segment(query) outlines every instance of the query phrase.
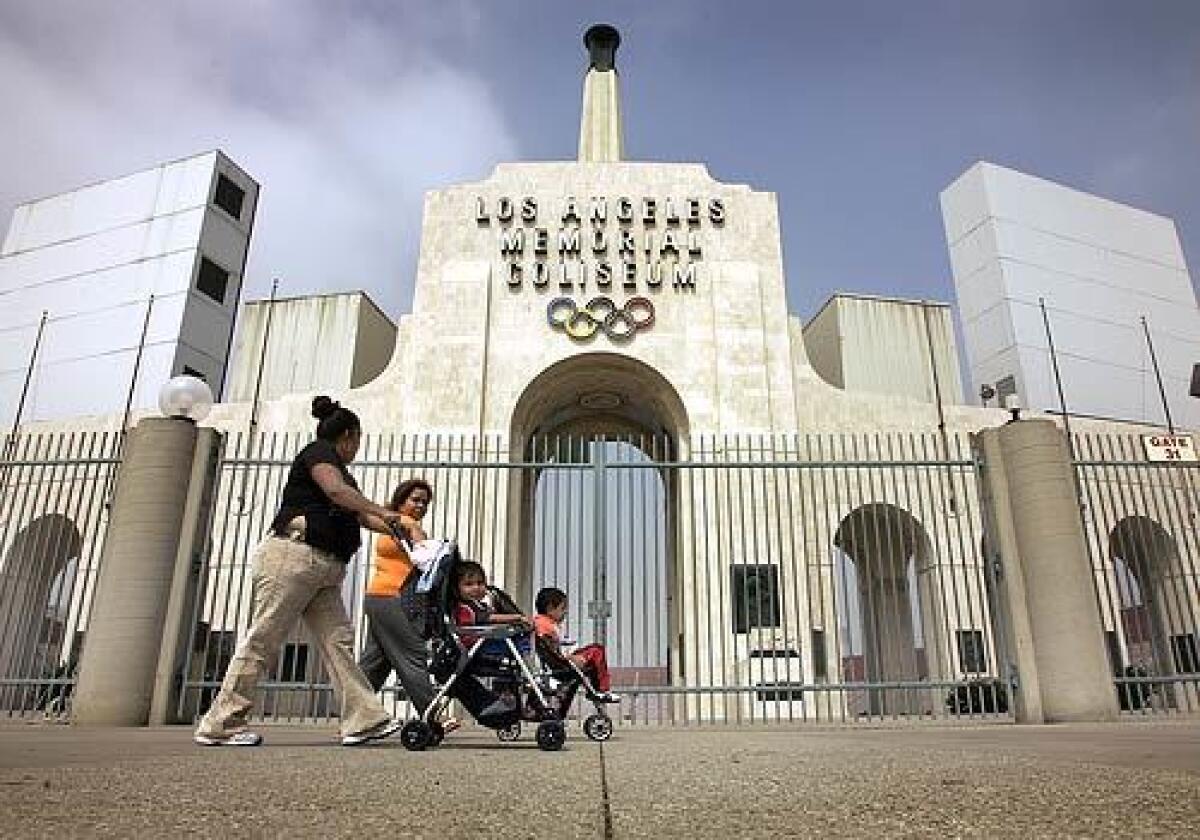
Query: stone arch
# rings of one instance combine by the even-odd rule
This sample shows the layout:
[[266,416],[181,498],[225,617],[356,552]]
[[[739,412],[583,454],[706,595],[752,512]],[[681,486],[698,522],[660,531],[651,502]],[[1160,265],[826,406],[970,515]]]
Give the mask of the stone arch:
[[[546,467],[520,470],[509,489],[510,532],[504,575],[506,584],[522,603],[531,603],[536,586],[551,582],[546,552],[560,552],[576,565],[568,572],[557,566],[562,581],[578,590],[571,593],[573,622],[588,617],[586,601],[603,586],[601,601],[611,602],[614,615],[594,629],[623,635],[607,637],[616,665],[647,667],[664,679],[681,659],[676,599],[674,595],[676,535],[680,527],[674,471],[668,468],[636,467],[638,462],[675,460],[688,432],[687,412],[677,391],[660,372],[640,361],[614,353],[588,352],[552,364],[529,382],[515,405],[510,424],[511,457],[544,464],[564,463],[564,468]],[[638,632],[620,611],[634,607],[646,610],[662,626],[638,621]],[[568,528],[576,541],[568,546],[547,516]],[[592,625],[575,625],[583,637],[592,638]],[[622,644],[632,651],[636,643],[643,651],[633,656],[622,653]],[[626,545],[630,530],[636,531],[639,545]],[[630,564],[644,564],[640,574],[631,574]],[[643,589],[625,588],[636,577]],[[600,475],[605,484],[598,495],[595,481]],[[623,517],[632,521],[632,527],[617,527]],[[580,463],[593,465],[591,471],[577,468]],[[649,646],[662,654],[646,655]],[[636,480],[637,489],[622,490]],[[607,468],[618,461],[626,468]]]
[[1129,664],[1153,674],[1175,674],[1181,665],[1188,665],[1196,642],[1186,643],[1189,636],[1195,641],[1197,613],[1196,595],[1187,585],[1178,544],[1172,535],[1152,517],[1133,515],[1122,518],[1109,533],[1108,544],[1122,635]]
[[513,409],[510,425],[510,438],[516,451],[522,451],[536,435],[585,434],[663,435],[679,440],[686,438],[689,427],[687,411],[676,389],[659,371],[636,359],[609,352],[590,352],[573,356],[550,365],[529,382]]
[[[843,665],[846,680],[873,683],[908,682],[940,676],[942,640],[936,637],[936,623],[928,618],[935,614],[934,587],[928,572],[933,554],[932,542],[924,526],[908,510],[886,503],[870,503],[854,509],[841,520],[834,537],[834,546],[842,558],[835,581],[839,602],[839,621],[846,636],[842,641]],[[873,714],[919,711],[913,706],[911,691],[868,690],[866,711]]]
[[[0,675],[22,678],[36,678],[59,666],[58,658],[66,641],[64,636],[70,605],[62,602],[70,596],[70,582],[65,580],[71,568],[77,568],[83,542],[80,532],[70,517],[58,513],[42,516],[32,521],[16,534],[4,556],[0,572]],[[8,705],[13,698],[6,692],[2,705]]]

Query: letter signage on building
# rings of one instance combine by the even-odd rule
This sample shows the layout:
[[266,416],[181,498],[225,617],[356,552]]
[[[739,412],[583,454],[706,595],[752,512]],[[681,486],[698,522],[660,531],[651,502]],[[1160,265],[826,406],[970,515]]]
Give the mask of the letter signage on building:
[[654,323],[654,304],[645,295],[670,290],[677,293],[696,292],[708,232],[725,226],[729,209],[724,198],[695,196],[566,196],[554,203],[528,196],[474,197],[473,216],[478,227],[494,229],[498,255],[505,265],[499,275],[509,291],[532,290],[557,294],[546,309],[550,327],[582,342],[600,333],[615,341],[626,341]]
[[1147,460],[1153,462],[1197,462],[1197,456],[1193,438],[1189,435],[1147,435],[1142,437]]
[[717,197],[564,197],[555,208],[546,208],[534,196],[492,198],[475,196],[474,217],[478,227],[496,227],[498,255],[508,264],[503,276],[509,289],[552,287],[560,291],[605,294],[616,290],[634,294],[660,290],[695,291],[707,229],[724,227],[729,210],[724,199]]

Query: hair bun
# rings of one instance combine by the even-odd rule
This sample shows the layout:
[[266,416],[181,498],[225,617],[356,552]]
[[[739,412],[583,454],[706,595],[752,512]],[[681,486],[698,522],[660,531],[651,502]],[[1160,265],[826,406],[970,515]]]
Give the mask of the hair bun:
[[339,403],[324,395],[320,395],[313,399],[311,413],[315,419],[322,420],[331,415],[340,407]]

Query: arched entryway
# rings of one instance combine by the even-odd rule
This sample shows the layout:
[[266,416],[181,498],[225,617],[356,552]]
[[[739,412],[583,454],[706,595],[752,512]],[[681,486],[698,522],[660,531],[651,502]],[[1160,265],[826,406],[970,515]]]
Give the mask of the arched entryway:
[[[1122,658],[1115,668],[1120,674],[1139,678],[1197,672],[1197,603],[1182,571],[1179,548],[1173,536],[1155,520],[1145,516],[1135,515],[1122,518],[1109,533],[1109,553],[1112,566],[1123,651],[1117,650],[1111,654]],[[1164,685],[1160,689],[1168,703],[1174,702],[1174,686]]]
[[[842,519],[834,537],[838,612],[844,680],[848,682],[885,683],[912,682],[929,679],[938,669],[940,640],[929,637],[933,623],[926,619],[934,611],[932,586],[928,574],[932,552],[930,538],[921,523],[907,511],[894,505],[878,503],[860,506]],[[874,715],[924,711],[911,691],[875,689],[867,691],[864,711]]]
[[510,510],[517,526],[511,533],[505,573],[506,584],[526,604],[542,586],[557,586],[570,595],[569,630],[582,641],[604,641],[618,683],[660,684],[668,681],[679,658],[674,578],[674,559],[678,514],[675,501],[675,476],[666,464],[676,459],[687,430],[686,412],[674,387],[658,372],[639,361],[609,353],[587,353],[551,365],[528,385],[514,409],[511,427],[511,453],[529,465],[511,485]]
[[[75,572],[82,545],[82,537],[71,519],[61,514],[50,514],[34,520],[15,536],[0,568],[0,675],[11,678],[35,680],[57,675],[65,665],[60,660],[64,646],[71,641],[64,638],[72,603]],[[0,707],[22,707],[23,689],[7,690],[0,700]]]

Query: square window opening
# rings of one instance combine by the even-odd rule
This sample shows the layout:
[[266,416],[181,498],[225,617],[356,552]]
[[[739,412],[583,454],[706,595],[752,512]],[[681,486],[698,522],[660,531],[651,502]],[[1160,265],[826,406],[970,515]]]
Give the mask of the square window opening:
[[213,203],[232,217],[240,220],[245,197],[245,191],[233,181],[223,174],[218,173],[217,183],[215,189]]
[[828,672],[828,661],[826,648],[825,633],[824,629],[811,629],[811,644],[814,679],[819,682],[827,682],[829,677]]
[[219,304],[224,305],[230,273],[213,262],[206,257],[201,257],[196,286],[197,290]]
[[984,649],[983,634],[981,630],[956,630],[956,636],[960,663],[963,672],[967,674],[981,674],[987,672],[986,653]]
[[278,676],[278,682],[306,682],[309,646],[307,643],[289,643],[284,644],[281,652]]
[[780,626],[779,567],[769,564],[736,565],[731,568],[731,589],[733,621],[734,633],[746,633],[755,628],[771,628]]
[[1198,650],[1196,634],[1190,633],[1172,635],[1170,640],[1175,666],[1177,673],[1194,673],[1200,670],[1200,650]]

